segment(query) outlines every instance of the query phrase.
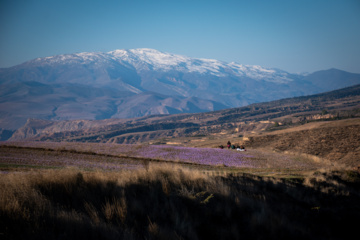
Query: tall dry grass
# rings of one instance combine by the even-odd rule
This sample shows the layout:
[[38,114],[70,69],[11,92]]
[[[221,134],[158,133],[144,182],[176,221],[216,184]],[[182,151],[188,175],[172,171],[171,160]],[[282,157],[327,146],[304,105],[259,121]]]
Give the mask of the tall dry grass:
[[357,232],[357,220],[360,216],[359,195],[360,176],[358,172],[318,172],[304,180],[294,180],[263,178],[251,175],[231,175],[224,177],[210,177],[198,171],[169,166],[155,167],[149,166],[145,169],[136,171],[125,171],[114,173],[92,172],[80,172],[73,170],[50,170],[35,172],[24,172],[0,174],[0,235],[2,239],[221,239],[346,239]]

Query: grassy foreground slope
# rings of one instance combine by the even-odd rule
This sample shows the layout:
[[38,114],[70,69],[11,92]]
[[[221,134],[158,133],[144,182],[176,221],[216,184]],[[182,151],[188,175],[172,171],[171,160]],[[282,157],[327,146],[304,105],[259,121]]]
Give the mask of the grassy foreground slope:
[[354,171],[332,172],[317,172],[305,179],[294,181],[260,177],[246,174],[230,175],[226,177],[213,177],[203,174],[199,171],[170,166],[119,172],[81,172],[67,169],[59,170],[48,170],[0,174],[0,232],[2,239],[349,239],[357,234],[360,214],[360,174]]

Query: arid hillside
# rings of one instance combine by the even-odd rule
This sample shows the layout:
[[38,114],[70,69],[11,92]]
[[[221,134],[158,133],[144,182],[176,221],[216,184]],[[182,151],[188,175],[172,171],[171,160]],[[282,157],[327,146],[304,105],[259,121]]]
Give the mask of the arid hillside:
[[284,153],[306,155],[312,159],[320,161],[325,159],[334,163],[355,167],[360,166],[360,119],[350,119],[348,120],[317,122],[310,123],[302,126],[281,130],[253,135],[246,138],[245,144],[251,148],[262,148]]
[[360,117],[360,84],[352,87],[326,93],[303,97],[285,99],[277,101],[250,105],[246,107],[235,108],[212,112],[192,114],[160,115],[131,119],[86,120],[52,121],[45,120],[29,119],[26,124],[15,132],[9,140],[13,141],[24,140],[57,141],[94,142],[137,143],[149,142],[159,139],[167,138],[190,137],[202,135],[209,135],[224,132],[230,133],[235,132],[244,132],[253,131],[260,124],[267,128],[275,124],[291,126],[305,123],[309,121],[325,119],[339,119]]
[[229,139],[233,143],[244,144],[249,148],[258,148],[300,155],[318,160],[325,159],[337,164],[343,164],[354,167],[359,166],[360,120],[360,85],[349,88],[316,95],[281,100],[272,102],[255,104],[245,107],[212,112],[195,114],[161,115],[131,119],[112,119],[95,121],[87,120],[59,121],[49,121],[33,119],[29,119],[26,125],[15,132],[8,141],[30,141],[112,143],[129,144],[164,144],[193,147],[217,147],[225,144]]

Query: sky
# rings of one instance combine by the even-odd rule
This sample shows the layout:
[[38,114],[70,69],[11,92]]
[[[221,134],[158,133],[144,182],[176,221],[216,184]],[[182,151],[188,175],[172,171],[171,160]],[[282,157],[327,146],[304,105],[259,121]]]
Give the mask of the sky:
[[360,73],[360,0],[204,0],[93,0],[0,0],[0,68],[10,67],[36,58],[64,54],[84,52],[106,52],[118,49],[151,48],[166,52],[197,58],[208,58],[248,65],[259,65],[265,67],[282,69],[291,73],[311,72],[335,68],[355,73]]

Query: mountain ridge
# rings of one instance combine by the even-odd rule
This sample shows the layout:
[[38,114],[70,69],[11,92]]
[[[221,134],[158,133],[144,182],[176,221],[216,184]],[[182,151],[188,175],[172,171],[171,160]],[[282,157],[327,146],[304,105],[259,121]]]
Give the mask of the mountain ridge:
[[153,115],[130,119],[81,120],[72,120],[54,121],[34,119],[29,119],[26,124],[15,132],[9,140],[14,141],[25,140],[58,141],[101,142],[130,143],[148,142],[166,137],[172,138],[177,137],[204,135],[210,136],[215,133],[219,133],[224,131],[229,133],[240,132],[251,132],[259,126],[261,128],[271,128],[276,121],[280,125],[284,125],[302,124],[306,122],[321,119],[338,119],[360,117],[360,85],[314,95],[283,99],[270,102],[258,103],[238,108],[234,108],[202,113],[187,113],[171,115]]
[[[282,98],[314,94],[354,85],[360,83],[360,74],[353,74],[338,70],[327,70],[306,75],[288,73],[282,70],[224,62],[212,59],[200,59],[162,52],[152,49],[137,49],[123,50],[119,49],[105,53],[81,53],[61,55],[43,58],[38,58],[10,68],[0,70],[0,128],[14,130],[25,124],[28,118],[38,118],[48,120],[126,118],[155,114],[190,113],[218,110],[228,108],[245,106],[253,103],[270,101]],[[331,84],[327,84],[327,79],[331,79]]]

